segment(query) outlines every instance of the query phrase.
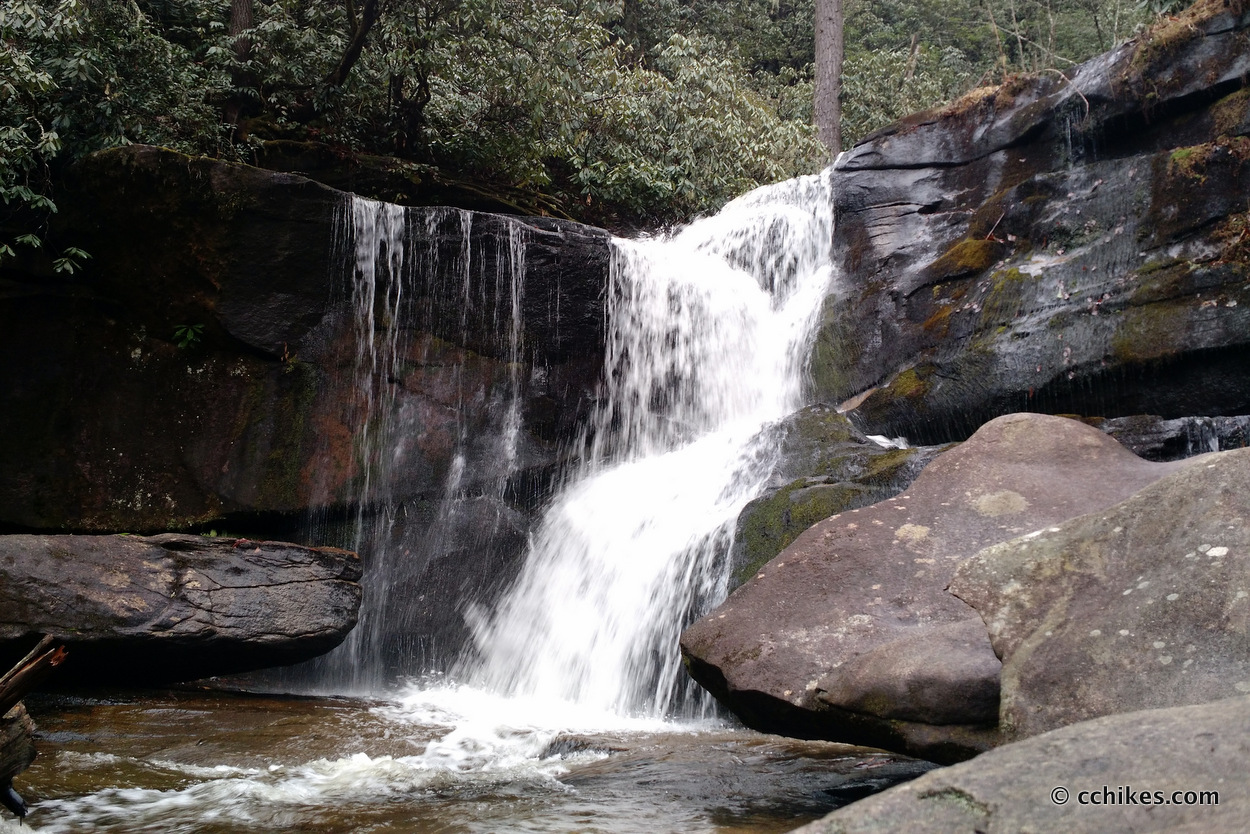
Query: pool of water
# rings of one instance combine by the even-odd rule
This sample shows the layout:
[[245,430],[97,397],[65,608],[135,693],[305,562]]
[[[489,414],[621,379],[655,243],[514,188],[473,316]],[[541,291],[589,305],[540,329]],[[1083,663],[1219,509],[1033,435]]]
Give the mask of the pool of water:
[[715,722],[675,723],[588,713],[574,705],[505,699],[466,687],[414,689],[387,699],[299,698],[198,691],[171,691],[42,696],[27,703],[39,726],[40,757],[14,784],[32,807],[24,830],[10,818],[0,823],[0,831],[240,834],[244,832],[391,832],[409,834],[489,832],[603,832],[613,834],[684,832],[784,832],[852,800],[923,772],[929,765],[864,748],[767,736]]

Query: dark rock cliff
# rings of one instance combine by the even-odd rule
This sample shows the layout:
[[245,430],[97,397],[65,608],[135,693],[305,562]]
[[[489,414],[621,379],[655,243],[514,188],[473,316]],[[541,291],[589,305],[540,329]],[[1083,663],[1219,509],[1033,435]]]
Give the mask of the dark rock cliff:
[[[0,524],[16,530],[154,532],[224,522],[245,529],[259,515],[272,530],[281,515],[352,505],[364,476],[355,446],[360,387],[353,378],[359,363],[351,303],[352,253],[340,251],[348,195],[293,175],[198,159],[155,148],[131,147],[92,155],[71,170],[56,234],[93,255],[74,277],[11,269],[0,276],[0,394],[6,437],[0,445]],[[532,474],[553,467],[559,444],[577,433],[599,376],[603,321],[600,302],[608,265],[608,236],[600,230],[546,219],[521,220],[436,209],[410,209],[405,216],[410,256],[438,265],[415,290],[410,308],[428,312],[397,325],[406,331],[401,378],[379,381],[397,391],[395,407],[424,411],[432,425],[413,453],[426,456],[417,478],[401,487],[410,498],[440,489],[455,451],[447,433],[456,422],[485,422],[499,386],[521,380],[527,465]],[[518,356],[502,351],[497,319],[501,249],[507,254],[509,223],[521,228],[526,271]],[[473,258],[474,294],[465,294],[450,251]],[[183,325],[198,328],[189,345],[174,336]]]
[[837,246],[841,276],[826,304],[813,365],[815,399],[852,406],[851,417],[864,429],[930,443],[964,438],[993,415],[1023,410],[1116,417],[1147,412],[1169,418],[1250,413],[1250,167],[1249,14],[1217,2],[1204,4],[1070,73],[1015,79],[1000,87],[977,90],[944,109],[909,117],[847,152],[837,165]]

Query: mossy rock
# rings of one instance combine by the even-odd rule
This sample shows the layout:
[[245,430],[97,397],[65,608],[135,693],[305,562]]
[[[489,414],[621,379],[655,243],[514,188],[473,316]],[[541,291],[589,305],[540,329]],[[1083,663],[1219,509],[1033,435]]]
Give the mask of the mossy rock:
[[1211,107],[1211,111],[1217,136],[1232,136],[1246,134],[1250,129],[1250,88],[1244,88],[1218,101]]
[[803,478],[790,483],[772,495],[750,503],[740,517],[738,535],[743,559],[736,568],[731,580],[733,588],[743,584],[770,560],[780,553],[804,531],[817,522],[843,511],[871,503],[869,487],[853,483],[824,483],[818,478]]
[[1173,300],[1131,308],[1125,311],[1112,339],[1111,352],[1115,359],[1126,364],[1164,359],[1173,355],[1183,346],[1195,314],[1189,304],[1182,300]]
[[993,273],[990,287],[981,303],[981,320],[984,327],[993,327],[1013,320],[1024,308],[1027,289],[1040,278],[1015,267]]
[[931,264],[926,271],[926,281],[937,282],[953,278],[977,274],[988,269],[1006,254],[1008,247],[1001,242],[993,239],[969,239],[958,242]]
[[930,460],[946,447],[887,449],[867,440],[843,415],[824,405],[807,408],[789,418],[779,474],[789,482],[748,505],[739,517],[733,559],[732,587],[739,586],[786,548],[808,527],[835,514],[875,504],[904,490]]

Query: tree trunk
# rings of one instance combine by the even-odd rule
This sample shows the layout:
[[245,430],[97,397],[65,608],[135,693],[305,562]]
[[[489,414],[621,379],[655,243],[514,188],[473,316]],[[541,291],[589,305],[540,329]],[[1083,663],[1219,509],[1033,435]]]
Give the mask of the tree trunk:
[[644,51],[641,41],[640,32],[641,15],[640,0],[624,0],[622,10],[622,20],[621,27],[626,41],[635,51],[635,57],[641,56]]
[[840,152],[842,143],[841,137],[840,110],[841,78],[844,49],[843,24],[843,0],[815,0],[815,59],[816,69],[814,111],[819,137],[834,157]]
[[[242,63],[250,59],[251,52],[251,43],[250,38],[241,34],[253,28],[254,22],[252,0],[231,0],[231,11],[227,32],[233,39],[233,49],[237,62]],[[237,130],[241,116],[247,105],[247,98],[237,90],[251,85],[251,79],[246,71],[236,68],[232,73],[232,83],[236,91],[230,94],[223,108],[224,121],[231,127],[232,140]]]
[[380,16],[381,9],[378,0],[366,0],[360,12],[360,21],[348,44],[338,65],[327,77],[325,81],[329,86],[338,87],[343,84],[360,55],[370,31]]
[[[13,707],[0,717],[0,791],[8,788],[13,778],[21,774],[35,759],[35,750],[31,736],[35,726],[20,703]],[[19,812],[11,808],[15,813]]]
[[26,814],[25,802],[12,790],[12,779],[24,771],[36,757],[32,738],[34,726],[20,701],[26,694],[64,660],[66,653],[63,647],[56,647],[54,638],[46,637],[11,670],[0,676],[0,804],[22,819]]
[[234,49],[237,59],[241,62],[247,61],[250,56],[251,45],[250,38],[239,36],[244,32],[253,28],[254,20],[252,0],[231,0],[231,15],[227,33],[234,38]]

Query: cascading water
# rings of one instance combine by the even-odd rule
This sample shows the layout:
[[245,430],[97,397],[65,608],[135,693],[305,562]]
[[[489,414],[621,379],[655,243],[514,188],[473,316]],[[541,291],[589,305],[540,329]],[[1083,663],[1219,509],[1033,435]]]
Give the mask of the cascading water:
[[671,715],[694,691],[685,686],[676,642],[684,625],[724,595],[733,521],[765,483],[775,462],[769,427],[800,406],[806,348],[829,278],[833,207],[826,176],[798,179],[753,192],[668,239],[616,241],[610,291],[606,389],[584,457],[546,515],[532,541],[523,574],[494,612],[473,612],[475,653],[459,665],[460,676],[496,691],[576,703],[621,713]]
[[[343,379],[342,394],[356,412],[357,546],[366,560],[366,607],[354,637],[319,667],[323,689],[383,694],[382,703],[282,701],[241,716],[233,704],[156,705],[137,746],[160,755],[66,751],[63,766],[99,775],[99,786],[42,801],[36,823],[46,831],[397,831],[539,832],[780,831],[830,810],[811,785],[837,783],[884,762],[800,742],[794,747],[697,719],[705,704],[684,683],[677,644],[681,628],[724,596],[734,520],[771,476],[778,421],[801,406],[806,348],[831,275],[832,201],[828,174],[755,191],[669,239],[615,241],[607,308],[606,359],[598,404],[530,541],[508,539],[510,482],[536,458],[522,406],[538,375],[524,376],[527,225],[501,218],[483,235],[474,216],[451,210],[418,211],[353,199],[342,218],[354,321],[355,373]],[[427,597],[453,598],[468,553],[510,545],[526,559],[506,593],[479,594],[445,647],[469,645],[457,659],[439,650],[418,613]],[[429,671],[452,673],[394,691],[395,680]],[[217,727],[183,730],[182,723],[214,717]],[[467,345],[484,334],[494,339],[483,355]],[[165,741],[170,714],[179,715],[176,739]],[[231,737],[245,740],[242,753],[228,746]],[[438,437],[438,457],[424,453]],[[757,799],[772,790],[775,805]]]
[[[522,424],[523,297],[525,292],[526,226],[510,219],[491,235],[493,251],[475,250],[471,213],[450,210],[412,210],[353,197],[344,213],[356,345],[354,397],[359,406],[357,449],[362,465],[354,546],[367,559],[367,600],[360,623],[347,643],[320,665],[323,686],[352,691],[383,691],[399,677],[442,673],[504,695],[533,696],[620,713],[666,716],[703,712],[701,691],[683,675],[676,643],[683,626],[724,596],[733,521],[770,476],[775,454],[769,427],[800,406],[806,344],[829,279],[832,203],[827,175],[803,178],[758,190],[668,238],[614,241],[606,310],[608,322],[603,391],[580,444],[581,451],[530,539],[521,574],[503,598],[464,605],[473,641],[457,662],[433,649],[411,612],[426,595],[438,595],[425,568],[456,548],[449,541],[490,527],[475,501],[494,492],[495,525],[476,544],[485,548],[499,532],[504,490],[516,467]],[[418,301],[433,297],[457,299],[461,341],[473,330],[493,332],[503,376],[486,395],[457,378],[455,449],[437,487],[441,496],[430,521],[413,526],[414,501],[399,499],[429,418],[404,402],[404,367],[422,358],[413,334],[435,325]],[[497,401],[487,426],[466,424],[466,402],[485,395]],[[439,247],[443,227],[458,248]]]
[[[412,674],[438,666],[463,640],[432,633],[420,616],[421,601],[446,593],[429,579],[439,574],[437,563],[468,549],[508,546],[523,540],[502,497],[517,462],[521,415],[521,305],[525,273],[525,226],[501,217],[503,228],[474,236],[472,213],[454,209],[413,210],[352,196],[344,205],[339,222],[356,349],[348,396],[355,405],[356,517],[349,545],[367,561],[367,599],[357,626],[343,646],[315,666],[322,686],[336,691],[375,692],[388,688],[398,674]],[[500,367],[484,371],[469,351],[452,349],[429,334],[451,331],[461,344],[471,341],[468,333],[489,334],[489,347],[503,359]],[[455,304],[457,321],[433,321],[447,312],[428,301],[448,298]],[[439,397],[409,392],[408,378],[415,374]],[[450,446],[427,456],[421,446]]]

